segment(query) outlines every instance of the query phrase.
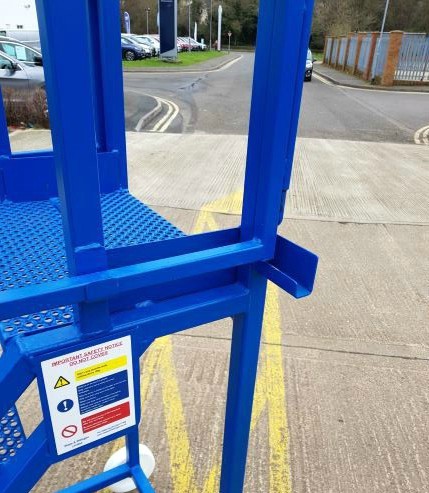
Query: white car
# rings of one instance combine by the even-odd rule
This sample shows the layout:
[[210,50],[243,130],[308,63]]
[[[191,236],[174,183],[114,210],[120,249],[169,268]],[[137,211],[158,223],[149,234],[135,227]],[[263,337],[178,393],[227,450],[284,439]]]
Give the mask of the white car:
[[135,39],[141,40],[146,43],[154,49],[157,56],[160,54],[160,45],[159,40],[158,40],[153,37],[149,35],[135,35]]
[[305,78],[304,76],[305,81],[311,81],[312,79],[313,65],[314,61],[311,50],[309,48],[307,52],[306,66],[305,73]]

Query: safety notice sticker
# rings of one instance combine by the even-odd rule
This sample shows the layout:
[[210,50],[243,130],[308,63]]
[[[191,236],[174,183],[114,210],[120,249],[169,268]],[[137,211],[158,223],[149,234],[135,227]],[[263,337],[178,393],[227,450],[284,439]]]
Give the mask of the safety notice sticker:
[[64,454],[135,425],[135,409],[131,337],[127,336],[122,338],[100,344],[41,362],[43,381],[45,387],[55,443],[58,456]]

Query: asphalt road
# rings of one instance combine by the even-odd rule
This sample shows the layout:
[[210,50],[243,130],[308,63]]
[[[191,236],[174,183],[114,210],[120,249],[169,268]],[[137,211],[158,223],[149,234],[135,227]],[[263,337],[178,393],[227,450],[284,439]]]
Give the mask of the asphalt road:
[[[139,73],[125,74],[125,88],[127,111],[127,125],[130,130],[137,114],[145,112],[144,100],[140,96],[144,94],[165,98],[179,105],[180,113],[168,128],[167,132],[180,133],[232,134],[247,134],[248,124],[254,56],[250,54],[244,54],[240,60],[227,69],[214,72],[200,72],[197,68],[194,73],[177,73],[169,74]],[[402,93],[347,89],[325,84],[314,78],[312,82],[304,84],[304,92],[299,133],[300,137],[326,138],[359,141],[409,143],[414,141],[414,133],[422,127],[429,124],[429,94],[406,94]]]

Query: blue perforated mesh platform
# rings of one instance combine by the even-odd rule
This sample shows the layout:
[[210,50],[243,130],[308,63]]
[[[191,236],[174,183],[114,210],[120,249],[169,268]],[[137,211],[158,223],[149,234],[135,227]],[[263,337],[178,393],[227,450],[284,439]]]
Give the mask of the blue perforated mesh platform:
[[[58,206],[58,200],[21,203],[0,202],[0,292],[11,289],[63,279],[68,276],[61,217]],[[106,248],[115,248],[180,237],[184,234],[151,209],[133,197],[126,191],[118,191],[101,197],[101,202]],[[3,346],[11,338],[21,333],[59,327],[69,324],[73,321],[73,311],[71,306],[62,306],[55,309],[35,313],[0,322],[0,339]],[[12,408],[4,418],[0,420],[0,464],[10,459],[23,444],[25,437],[16,409]]]
[[[58,280],[68,276],[61,218],[56,200],[24,203],[0,203],[0,291]],[[181,232],[158,214],[125,191],[119,191],[102,196],[101,200],[106,248],[113,248],[146,243],[183,236]],[[60,326],[71,323],[72,319],[72,307],[63,306],[55,309],[22,316],[17,318],[0,322],[0,338],[3,342],[19,333]]]

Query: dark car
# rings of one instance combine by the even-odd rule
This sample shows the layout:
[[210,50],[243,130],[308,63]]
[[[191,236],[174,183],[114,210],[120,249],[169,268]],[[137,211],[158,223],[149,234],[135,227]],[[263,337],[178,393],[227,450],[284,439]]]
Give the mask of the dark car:
[[122,57],[123,59],[129,61],[143,59],[146,57],[146,53],[142,46],[139,46],[137,43],[135,44],[128,41],[121,37]]
[[311,50],[309,49],[308,48],[307,55],[306,63],[305,76],[305,81],[311,81],[312,79],[313,65],[314,61]]

